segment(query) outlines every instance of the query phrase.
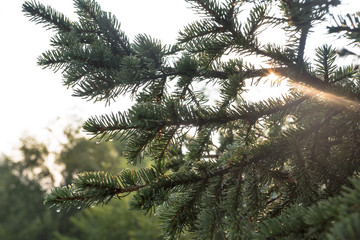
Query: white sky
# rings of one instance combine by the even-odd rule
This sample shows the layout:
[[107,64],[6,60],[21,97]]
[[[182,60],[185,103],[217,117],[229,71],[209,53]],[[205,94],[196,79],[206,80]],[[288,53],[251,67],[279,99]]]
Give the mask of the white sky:
[[[53,33],[44,29],[41,25],[36,25],[21,13],[22,0],[12,0],[4,2],[0,10],[0,21],[1,25],[0,48],[1,83],[0,92],[0,125],[1,129],[0,146],[0,153],[10,154],[19,145],[19,138],[27,136],[35,136],[42,141],[56,143],[56,138],[63,129],[64,125],[80,118],[84,120],[93,115],[98,115],[116,110],[125,110],[129,104],[129,100],[125,98],[120,99],[116,102],[111,104],[111,108],[106,108],[104,103],[95,104],[79,98],[71,97],[72,91],[63,86],[60,73],[55,74],[50,70],[44,70],[36,65],[37,57],[46,50],[50,49],[49,40]],[[197,18],[187,4],[182,0],[97,0],[103,10],[113,12],[121,23],[122,29],[132,39],[138,33],[146,33],[156,38],[161,39],[162,43],[174,43],[178,32],[183,26]],[[76,21],[72,0],[40,0],[45,5],[50,5]],[[360,0],[344,0],[345,4],[344,8],[352,11],[360,11]]]
[[[58,136],[65,124],[69,123],[75,117],[85,120],[92,115],[98,115],[115,110],[125,110],[129,104],[129,100],[125,98],[120,99],[116,102],[111,104],[110,108],[105,108],[105,104],[89,102],[80,98],[71,97],[72,91],[63,86],[60,73],[55,74],[50,70],[44,70],[36,64],[38,56],[46,50],[50,49],[49,41],[53,33],[44,29],[41,25],[36,25],[21,13],[22,0],[7,1],[0,9],[0,19],[2,31],[0,39],[0,56],[1,76],[0,99],[0,124],[1,128],[0,147],[0,153],[11,154],[12,150],[18,146],[20,137],[34,136],[43,141],[57,142],[53,138]],[[153,37],[161,39],[163,43],[174,43],[178,32],[187,22],[195,21],[195,17],[184,0],[116,0],[97,0],[103,10],[110,11],[115,14],[121,23],[122,28],[131,39],[138,33],[147,33]],[[76,19],[72,0],[40,0],[45,5],[50,5],[72,19]]]

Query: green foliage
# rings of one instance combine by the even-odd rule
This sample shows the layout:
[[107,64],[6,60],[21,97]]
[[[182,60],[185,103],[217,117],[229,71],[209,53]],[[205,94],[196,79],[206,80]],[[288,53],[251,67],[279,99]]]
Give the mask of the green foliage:
[[44,24],[49,29],[53,29],[58,30],[62,32],[69,32],[71,28],[71,23],[69,19],[64,15],[60,13],[54,9],[50,7],[46,7],[42,4],[34,1],[30,2],[27,2],[23,4],[23,9],[27,12],[26,15],[27,16],[33,21]]
[[120,202],[113,202],[105,207],[100,207],[87,209],[82,213],[71,217],[70,220],[73,225],[73,230],[79,237],[72,237],[74,234],[65,233],[61,234],[56,234],[56,239],[61,240],[70,240],[85,239],[89,240],[104,239],[112,239],[137,240],[146,239],[151,240],[162,239],[160,236],[161,233],[156,221],[155,217],[150,218],[145,216],[136,214],[135,212],[128,209],[127,201],[122,201]]
[[[41,66],[63,71],[64,83],[74,89],[75,96],[109,103],[120,94],[130,93],[136,97],[136,103],[127,111],[92,117],[84,123],[84,130],[99,140],[126,140],[125,157],[134,165],[148,156],[152,161],[152,167],[109,173],[99,171],[80,173],[71,185],[52,190],[44,201],[57,208],[84,207],[107,204],[114,197],[122,198],[131,192],[135,192],[131,206],[147,213],[158,211],[165,237],[172,239],[180,238],[184,231],[192,232],[196,238],[211,239],[276,239],[311,239],[336,238],[355,239],[359,213],[357,206],[359,189],[357,180],[360,169],[360,124],[359,119],[360,91],[358,66],[337,66],[336,49],[321,42],[315,53],[315,62],[309,62],[306,43],[314,25],[325,21],[329,14],[329,8],[341,4],[338,0],[225,1],[205,0],[186,0],[204,18],[188,25],[179,34],[178,42],[172,46],[163,46],[160,41],[146,35],[138,35],[131,44],[112,13],[104,12],[94,0],[75,0],[79,21],[70,23],[68,31],[58,30],[52,41],[54,49],[46,52],[38,59]],[[271,98],[252,104],[241,96],[249,82],[258,83],[272,72],[278,75],[278,82],[287,81],[290,87],[289,93],[276,99]],[[63,18],[51,10],[44,11],[40,3],[26,2],[23,9],[32,20],[56,28]],[[268,42],[260,34],[275,25],[282,28],[287,41],[283,47]],[[330,29],[334,32],[345,31],[345,36],[353,38],[352,30],[357,28],[357,17],[341,24],[352,24],[352,28]],[[198,86],[213,85],[218,91],[209,102]],[[347,186],[347,193],[340,193]],[[336,209],[344,209],[344,214]]]
[[[56,227],[56,217],[54,213],[43,208],[42,204],[45,191],[41,184],[50,184],[49,170],[44,163],[44,161],[48,153],[47,149],[43,144],[38,144],[32,139],[25,139],[20,150],[22,154],[22,160],[15,162],[9,158],[4,156],[0,157],[0,209],[0,238],[4,240],[13,240],[22,239],[26,240],[37,239],[50,239],[52,232]],[[35,169],[38,174],[33,174]]]
[[[151,218],[141,215],[136,215],[135,212],[129,210],[128,198],[124,197],[122,201],[107,206],[89,209],[83,212],[75,208],[68,211],[53,211],[43,207],[43,198],[49,188],[53,187],[53,177],[46,165],[49,152],[44,144],[40,144],[31,138],[25,138],[19,150],[22,158],[15,161],[5,156],[0,157],[0,206],[2,210],[0,214],[0,238],[5,240],[30,239],[112,239],[116,238],[123,239],[161,239],[161,234],[156,217]],[[112,168],[123,169],[126,164],[122,154],[123,143],[112,142],[92,145],[87,139],[78,136],[75,130],[67,129],[65,131],[67,142],[63,144],[61,151],[56,156],[57,163],[65,165],[63,172],[66,184],[66,177],[73,180],[70,176],[86,169],[97,170],[110,166],[108,170]],[[132,171],[124,171],[123,175],[130,175]],[[147,166],[146,160],[139,167]],[[127,182],[123,184],[133,185],[133,182]],[[86,175],[84,179],[90,179]]]
[[88,141],[88,139],[79,136],[78,130],[66,129],[64,133],[67,139],[66,143],[62,145],[61,151],[57,157],[56,162],[60,165],[65,165],[62,174],[65,184],[70,184],[74,177],[79,173],[86,171],[97,171],[104,170],[112,172],[115,172],[126,167],[126,161],[123,156],[124,142],[109,142],[105,144],[100,144],[93,141]]
[[305,239],[313,239],[314,236],[320,239],[356,239],[359,233],[358,225],[360,220],[360,217],[358,209],[360,198],[360,182],[358,178],[355,178],[351,181],[353,185],[351,188],[345,186],[339,196],[320,201],[309,207],[294,206],[286,210],[283,214],[278,217],[266,220],[261,223],[261,232],[254,234],[254,239],[267,239],[266,236],[270,236],[275,239]]

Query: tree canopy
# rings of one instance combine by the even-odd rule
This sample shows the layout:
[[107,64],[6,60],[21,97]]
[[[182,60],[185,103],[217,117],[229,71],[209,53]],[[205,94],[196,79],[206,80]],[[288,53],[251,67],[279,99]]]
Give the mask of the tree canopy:
[[[139,240],[148,239],[154,240],[162,239],[158,222],[156,217],[150,218],[146,216],[133,214],[135,213],[129,210],[128,197],[120,202],[115,202],[106,206],[87,209],[83,211],[75,208],[69,211],[51,211],[43,206],[43,197],[49,189],[54,187],[54,176],[47,166],[47,160],[49,156],[49,151],[45,144],[38,143],[35,139],[29,137],[22,140],[19,150],[19,156],[15,159],[5,156],[0,156],[0,209],[0,240],[16,240],[20,239],[29,240],[48,239],[46,240],[109,239]],[[67,142],[63,144],[60,152],[55,154],[56,162],[63,167],[63,183],[67,184],[71,182],[71,177],[76,173],[86,170],[98,171],[104,169],[104,167],[112,165],[112,169],[122,169],[126,167],[124,163],[121,149],[123,144],[118,142],[109,142],[105,144],[96,144],[78,136],[74,130],[66,129]],[[143,167],[149,162],[145,160]],[[89,158],[93,161],[89,165]]]
[[[91,0],[73,0],[79,21],[72,21],[52,8],[35,1],[23,3],[23,10],[29,19],[57,32],[51,39],[52,49],[43,53],[37,61],[42,67],[62,72],[65,84],[73,89],[74,96],[109,104],[122,94],[132,94],[136,103],[127,111],[92,117],[84,123],[83,129],[99,141],[126,140],[125,155],[130,163],[136,164],[146,157],[152,158],[152,167],[137,170],[127,169],[118,173],[100,172],[81,172],[70,185],[55,189],[45,197],[45,203],[58,209],[108,204],[111,199],[124,197],[133,192],[132,207],[151,214],[157,212],[163,224],[163,234],[170,239],[179,238],[184,230],[194,233],[200,239],[357,239],[360,233],[359,186],[358,172],[360,167],[360,87],[358,66],[350,64],[343,66],[337,64],[337,50],[322,39],[314,54],[306,51],[307,41],[315,26],[330,19],[329,9],[340,4],[341,0],[271,0],[265,1],[243,0],[185,0],[203,17],[180,30],[177,42],[172,45],[163,45],[159,40],[141,33],[131,42],[122,30],[116,17]],[[268,79],[269,74],[277,75],[276,82],[287,82],[290,90],[280,97],[252,103],[243,97],[246,87]],[[329,31],[359,43],[359,15],[349,15],[345,18],[334,17],[333,26],[329,26]],[[268,42],[262,33],[276,29],[287,40],[284,45]],[[204,94],[203,86],[212,86],[218,92],[210,98]]]

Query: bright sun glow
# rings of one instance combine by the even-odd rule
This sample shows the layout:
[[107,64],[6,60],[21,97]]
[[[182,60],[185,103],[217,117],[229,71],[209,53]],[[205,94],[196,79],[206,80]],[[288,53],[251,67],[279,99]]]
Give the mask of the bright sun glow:
[[277,76],[274,72],[270,72],[269,76],[268,74],[267,76],[268,80],[272,82],[272,83],[278,80],[279,76]]
[[250,81],[246,82],[246,89],[245,87],[246,92],[241,95],[248,101],[253,102],[263,101],[269,98],[278,98],[287,93],[289,89],[287,82],[284,78],[279,77],[275,72],[271,71],[268,72],[270,73],[259,82],[260,83],[254,84]]

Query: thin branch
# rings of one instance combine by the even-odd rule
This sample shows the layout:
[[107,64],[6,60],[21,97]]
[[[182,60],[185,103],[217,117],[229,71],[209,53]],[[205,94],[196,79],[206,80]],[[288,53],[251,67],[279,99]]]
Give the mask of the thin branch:
[[301,29],[301,34],[299,42],[298,52],[297,61],[298,64],[302,65],[304,61],[304,54],[306,42],[308,35],[310,27],[303,27],[305,28]]

